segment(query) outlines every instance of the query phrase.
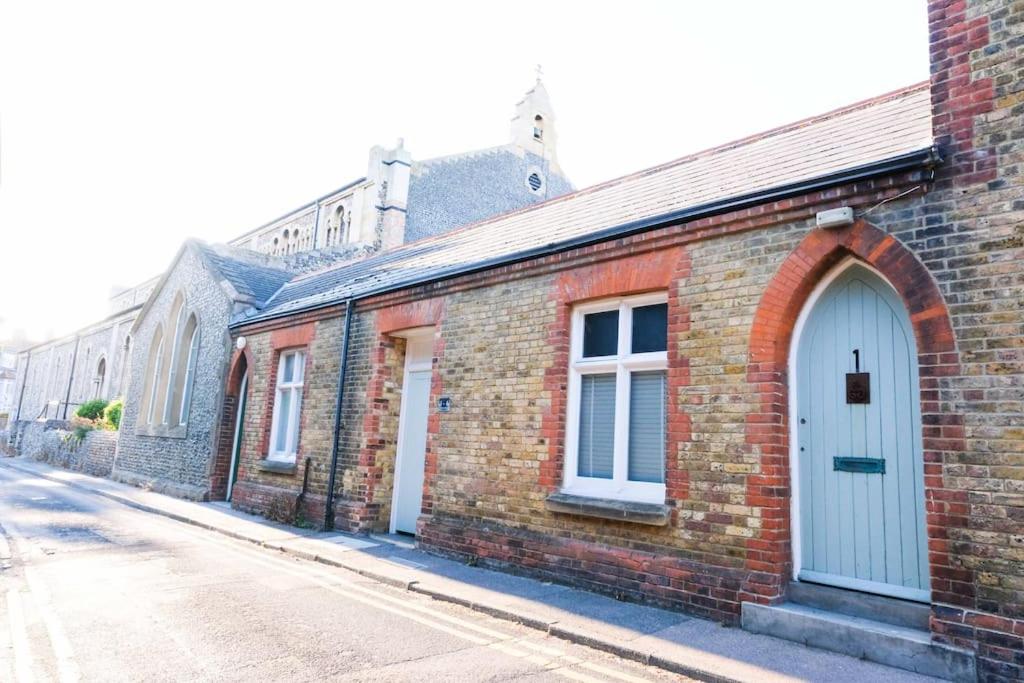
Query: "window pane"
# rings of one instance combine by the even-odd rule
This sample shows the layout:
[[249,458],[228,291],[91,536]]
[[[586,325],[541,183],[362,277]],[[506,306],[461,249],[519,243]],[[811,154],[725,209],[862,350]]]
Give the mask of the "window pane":
[[581,379],[581,394],[579,436],[578,475],[582,477],[591,477],[611,479],[613,474],[614,433],[616,378],[615,374],[601,374],[599,375],[584,375]]
[[199,336],[198,338],[198,327],[192,333],[192,338],[187,363],[187,368],[184,383],[183,396],[181,406],[179,423],[183,425],[187,423],[190,406],[192,387],[195,365],[197,361]]
[[284,360],[283,377],[279,380],[282,382],[288,383],[292,381],[295,362],[295,354],[289,353],[284,356]]
[[592,357],[616,355],[618,343],[618,326],[619,314],[617,310],[603,312],[584,315],[583,357]]
[[628,479],[634,481],[660,483],[664,482],[664,456],[666,436],[666,371],[632,373],[631,378]]
[[301,398],[301,393],[298,389],[294,389],[289,392],[293,395],[292,402],[292,414],[288,423],[293,427],[291,430],[291,437],[288,442],[287,453],[297,453],[297,442],[300,422]]
[[667,304],[649,305],[632,309],[632,353],[667,351]]
[[295,366],[293,371],[292,380],[293,382],[298,383],[302,382],[304,371],[304,352],[296,352],[294,355],[294,360]]
[[287,452],[287,439],[289,428],[289,423],[291,416],[291,408],[292,392],[289,390],[283,390],[278,393],[279,404],[277,410],[277,427],[274,450],[278,452]]

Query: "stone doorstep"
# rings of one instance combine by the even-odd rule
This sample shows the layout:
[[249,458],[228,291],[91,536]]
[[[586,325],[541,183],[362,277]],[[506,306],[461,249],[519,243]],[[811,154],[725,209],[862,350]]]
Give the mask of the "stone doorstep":
[[742,606],[741,626],[749,632],[767,635],[926,675],[962,682],[973,682],[977,680],[974,653],[932,642],[930,632],[836,612],[827,611],[791,602],[773,606],[744,602]]
[[787,586],[787,601],[829,612],[834,612],[924,631],[929,631],[930,605],[922,603],[807,582],[793,581]]

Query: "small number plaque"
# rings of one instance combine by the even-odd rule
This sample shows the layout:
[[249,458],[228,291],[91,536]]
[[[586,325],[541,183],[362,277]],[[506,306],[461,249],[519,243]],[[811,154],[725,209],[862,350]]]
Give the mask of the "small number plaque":
[[874,473],[885,474],[885,460],[881,458],[839,457],[834,457],[834,471],[839,471],[857,473]]
[[451,408],[452,402],[451,398],[447,396],[442,396],[438,398],[437,403],[438,411],[442,413],[450,412]]
[[870,403],[870,377],[869,373],[863,372],[846,373],[846,402],[849,404],[866,404]]

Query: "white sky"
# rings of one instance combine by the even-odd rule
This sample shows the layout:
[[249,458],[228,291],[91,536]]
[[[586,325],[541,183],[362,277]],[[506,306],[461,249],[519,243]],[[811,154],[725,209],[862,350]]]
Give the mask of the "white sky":
[[163,271],[186,236],[222,242],[365,174],[368,148],[402,137],[416,159],[505,143],[514,104],[532,83],[539,62],[558,117],[560,162],[578,188],[928,78],[925,0],[734,0],[718,2],[632,0],[625,2],[550,0],[538,2],[198,2],[0,1],[0,339],[22,328],[37,339],[74,329],[106,315],[111,286],[136,284]]

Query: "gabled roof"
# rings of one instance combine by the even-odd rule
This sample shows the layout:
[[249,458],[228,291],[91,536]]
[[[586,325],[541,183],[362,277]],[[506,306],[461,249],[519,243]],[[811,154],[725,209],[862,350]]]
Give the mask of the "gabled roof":
[[271,257],[259,254],[250,250],[223,245],[211,245],[195,240],[194,245],[206,259],[209,265],[221,275],[235,290],[241,299],[234,297],[238,300],[243,300],[257,307],[261,306],[289,280],[296,274],[286,269],[284,265]]
[[234,302],[246,304],[258,309],[290,279],[296,274],[286,269],[279,259],[245,249],[220,244],[210,245],[196,239],[187,239],[177,254],[171,264],[154,287],[135,319],[131,329],[133,335],[159,295],[184,254],[192,251],[206,267],[213,279],[220,285],[228,299]]
[[275,294],[263,309],[238,322],[235,326],[396,289],[537,255],[545,249],[614,237],[616,229],[649,229],[657,220],[684,219],[702,211],[735,209],[743,200],[754,203],[813,187],[888,172],[929,159],[933,143],[928,86],[923,83],[692,155],[669,163],[436,236],[413,242],[365,259],[337,265],[297,277]]

